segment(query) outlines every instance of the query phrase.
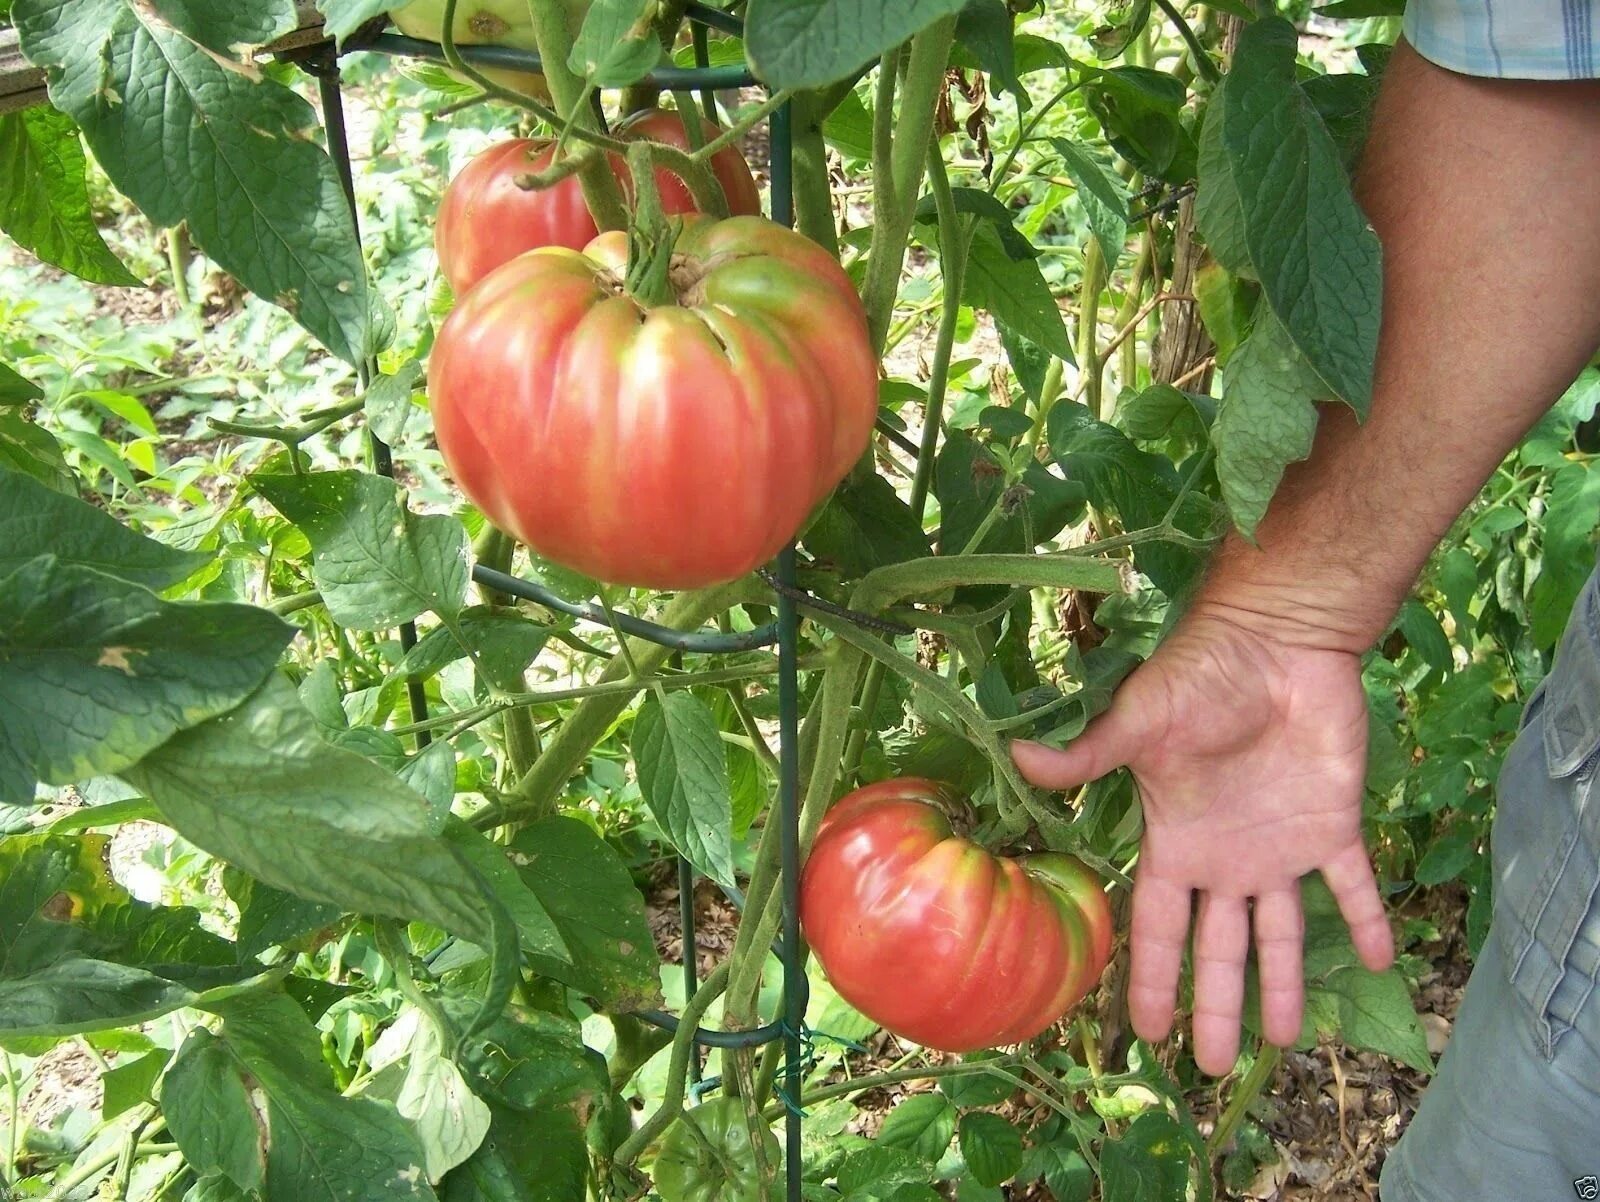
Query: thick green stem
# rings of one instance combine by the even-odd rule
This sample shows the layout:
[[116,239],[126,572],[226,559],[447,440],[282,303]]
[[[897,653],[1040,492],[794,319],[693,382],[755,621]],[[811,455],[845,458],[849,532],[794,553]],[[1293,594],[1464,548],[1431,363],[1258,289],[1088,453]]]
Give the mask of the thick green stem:
[[[917,189],[933,134],[934,119],[954,33],[954,15],[934,23],[910,40],[898,114],[875,113],[874,144],[874,227],[866,274],[862,292],[873,347],[882,350],[893,313],[908,237],[918,201]],[[881,111],[887,97],[892,101],[893,86],[880,79],[877,102]],[[892,71],[893,54],[879,66],[880,72]]]
[[[746,1027],[753,1021],[756,997],[765,960],[782,915],[776,888],[779,844],[774,822],[769,821],[753,868],[745,906],[730,962],[734,967],[726,1009],[730,1028]],[[829,651],[836,657],[824,673],[813,767],[805,786],[800,815],[800,847],[804,856],[834,795],[837,776],[834,767],[840,763],[849,727],[851,705],[864,657],[852,648],[841,646]]]
[[839,249],[833,197],[822,130],[824,113],[821,109],[823,98],[817,93],[804,93],[794,98],[791,138],[796,229],[838,257]]
[[1262,1044],[1254,1063],[1231,1095],[1227,1106],[1206,1143],[1206,1152],[1213,1158],[1226,1151],[1236,1130],[1252,1104],[1270,1081],[1281,1060],[1281,1049],[1274,1045]]
[[1120,561],[1083,556],[1007,553],[961,556],[936,556],[887,565],[873,570],[856,585],[849,607],[873,614],[908,597],[937,593],[960,586],[997,584],[1032,587],[1074,588],[1097,593],[1125,592],[1128,588],[1127,565]]
[[971,227],[957,214],[945,167],[935,142],[931,147],[927,165],[927,176],[936,207],[943,293],[943,305],[930,374],[927,403],[924,411],[922,436],[909,503],[912,514],[920,524],[931,483],[948,382],[950,360],[961,307],[961,299]]
[[725,962],[712,972],[685,1006],[679,1018],[679,1025],[674,1037],[663,1099],[656,1111],[631,1134],[618,1149],[614,1159],[616,1166],[630,1166],[682,1112],[686,1088],[688,1067],[694,1048],[694,1033],[709,1006],[723,992],[728,980],[728,966]]
[[186,223],[180,222],[166,231],[166,241],[169,264],[173,278],[173,290],[180,310],[190,310],[192,303],[187,278],[187,271],[191,258]]
[[[981,1074],[993,1076],[1019,1062],[1009,1057],[973,1062],[918,1067],[866,1075],[817,1087],[806,1092],[799,1101],[802,1106],[809,1106],[833,1099],[906,1082]],[[768,1110],[768,1117],[775,1118],[783,1113],[779,1106]]]
[[[502,813],[501,820],[532,819],[553,813],[563,788],[643,684],[635,681],[635,687],[613,694],[589,698],[570,715],[529,772],[515,785],[513,800]],[[666,609],[661,623],[678,630],[696,628],[735,602],[744,589],[737,583],[678,595]],[[672,649],[638,639],[629,639],[631,654],[641,672],[653,672],[672,655]],[[625,680],[628,673],[627,662],[621,654],[612,659],[600,676],[598,684]]]
[[[546,83],[557,110],[578,128],[595,129],[594,117],[587,107],[585,83],[567,67],[573,42],[566,7],[560,0],[528,0],[528,9]],[[627,228],[628,216],[621,188],[605,156],[597,156],[580,169],[578,176],[587,206],[600,231]]]
[[[500,718],[511,779],[520,779],[537,759],[540,751],[540,741],[531,710],[525,706],[505,710]],[[487,526],[475,549],[478,562],[502,572],[510,572],[515,548],[514,541],[507,535],[491,526]],[[480,586],[485,603],[498,608],[514,608],[515,600],[508,595]],[[485,680],[491,694],[505,687],[504,681]],[[526,689],[525,676],[518,672],[518,692]]]
[[1106,281],[1106,264],[1097,238],[1091,237],[1085,251],[1076,342],[1076,352],[1079,370],[1087,384],[1085,403],[1095,417],[1100,419],[1102,401],[1101,368],[1097,344],[1098,313],[1102,294]]

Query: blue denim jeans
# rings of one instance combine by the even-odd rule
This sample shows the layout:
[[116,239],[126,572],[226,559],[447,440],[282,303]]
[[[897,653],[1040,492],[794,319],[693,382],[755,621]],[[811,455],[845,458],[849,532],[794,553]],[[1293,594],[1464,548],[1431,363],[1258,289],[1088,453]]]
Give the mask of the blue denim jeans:
[[1385,1165],[1381,1181],[1382,1202],[1531,1202],[1600,1199],[1600,1000],[1593,997],[1600,960],[1600,794],[1600,583],[1591,575],[1558,649],[1554,670],[1532,696],[1498,781],[1492,849],[1495,888],[1491,932],[1469,982],[1451,1039],[1412,1123]]

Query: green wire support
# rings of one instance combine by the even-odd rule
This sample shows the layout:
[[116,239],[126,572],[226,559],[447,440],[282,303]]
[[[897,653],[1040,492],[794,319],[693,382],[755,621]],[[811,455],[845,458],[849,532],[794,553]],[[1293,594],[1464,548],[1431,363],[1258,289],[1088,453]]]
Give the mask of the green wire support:
[[768,623],[748,631],[731,632],[713,631],[680,631],[623,613],[613,612],[609,616],[601,606],[567,601],[542,585],[476,563],[472,569],[472,578],[476,583],[609,629],[614,621],[617,630],[641,639],[688,653],[734,653],[773,645],[778,639],[777,623]]

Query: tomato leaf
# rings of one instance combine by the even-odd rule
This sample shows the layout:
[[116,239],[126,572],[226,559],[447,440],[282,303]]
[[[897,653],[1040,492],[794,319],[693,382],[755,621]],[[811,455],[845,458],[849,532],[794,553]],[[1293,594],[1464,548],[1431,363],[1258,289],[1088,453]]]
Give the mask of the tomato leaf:
[[102,1119],[107,1121],[137,1105],[153,1099],[155,1082],[160,1079],[169,1059],[169,1054],[164,1048],[132,1059],[125,1057],[119,1058],[115,1066],[100,1075],[103,1092],[101,1112]]
[[179,584],[210,559],[208,554],[180,550],[134,532],[98,508],[47,487],[31,476],[0,467],[0,576],[43,554],[51,554],[61,563],[87,568],[128,583],[158,590]]
[[1018,76],[1015,58],[1014,18],[1004,0],[969,0],[958,17],[955,34],[958,45],[970,51],[977,64],[999,84],[999,89],[1014,94],[1021,110],[1026,111],[1032,103]]
[[364,409],[370,429],[380,439],[392,446],[399,442],[410,419],[424,411],[413,402],[413,397],[422,387],[423,367],[416,359],[408,359],[392,374],[379,374],[367,385],[363,398]]
[[189,1162],[223,1174],[243,1189],[240,1177],[257,1182],[267,1202],[336,1198],[348,1202],[377,1202],[394,1199],[433,1199],[415,1133],[391,1105],[366,1098],[341,1096],[319,1054],[317,1031],[292,999],[282,993],[255,993],[211,1006],[224,1019],[218,1034],[197,1027],[186,1040],[173,1071],[187,1088],[163,1093],[164,1106],[175,1101],[180,1117],[171,1130]]
[[442,1202],[564,1202],[584,1196],[589,1170],[581,1108],[564,1104],[545,1107],[529,1114],[492,1106],[489,1136],[473,1156],[445,1178],[438,1191]]
[[1553,647],[1559,640],[1594,559],[1593,533],[1600,522],[1600,474],[1587,463],[1566,463],[1554,473],[1543,521],[1543,551],[1539,574],[1534,580],[1529,600],[1533,639],[1541,648]]
[[306,534],[313,548],[313,577],[331,615],[342,625],[360,629],[387,629],[429,610],[452,616],[464,602],[468,577],[468,540],[460,521],[448,515],[415,515],[405,506],[401,490],[393,481],[365,472],[347,470],[296,475],[258,473],[248,478],[254,488]]
[[1247,536],[1253,535],[1288,464],[1304,459],[1310,452],[1317,422],[1315,401],[1327,395],[1327,389],[1266,304],[1259,304],[1253,332],[1229,359],[1222,378],[1223,396],[1212,431],[1217,450],[1217,468],[1224,500],[1237,526]]
[[43,398],[43,390],[19,374],[12,368],[0,362],[0,407],[25,405]]
[[885,1117],[877,1141],[884,1146],[906,1148],[928,1161],[937,1162],[949,1146],[956,1127],[956,1109],[946,1097],[938,1093],[922,1093],[906,1097]]
[[529,954],[535,971],[570,985],[599,1000],[609,1011],[620,1012],[647,1008],[660,1003],[659,960],[645,913],[644,900],[620,856],[589,827],[572,817],[554,816],[534,822],[517,833],[511,845],[511,859],[525,885],[534,893],[556,926],[570,955],[570,963],[545,953]]
[[1089,1202],[1095,1177],[1072,1138],[1063,1135],[1032,1145],[1026,1152],[1018,1178],[1024,1180],[1043,1179],[1055,1202]]
[[110,252],[93,220],[87,192],[86,161],[75,123],[65,114],[41,107],[0,115],[0,229],[40,259],[93,283],[139,287],[140,281]]
[[[265,610],[230,603],[194,604],[164,602],[139,586],[43,554],[0,578],[0,724],[8,734],[0,744],[0,801],[23,805],[33,800],[36,781],[66,784],[125,769],[178,731],[226,712],[250,695],[273,668],[295,630]],[[47,498],[59,496],[31,483]]]
[[396,1110],[409,1121],[421,1146],[428,1180],[437,1183],[449,1171],[472,1157],[487,1135],[491,1120],[490,1108],[470,1088],[460,1069],[444,1054],[436,1025],[428,1020],[416,1023],[410,1046],[406,1075],[395,1101]]
[[486,948],[498,945],[491,900],[478,876],[438,834],[440,819],[425,800],[371,760],[326,743],[287,682],[274,676],[240,708],[173,738],[123,775],[154,802],[172,826],[192,842],[274,887],[347,910],[430,922]]
[[958,14],[968,0],[903,0],[889,5],[877,0],[750,0],[744,29],[747,53],[757,76],[775,88],[814,88],[849,77],[858,68],[943,17]]
[[975,226],[967,260],[963,296],[964,302],[989,311],[998,325],[1028,339],[1059,359],[1075,363],[1071,342],[1059,307],[1043,277],[1038,261],[1030,255],[1015,257],[1007,250],[997,224],[982,220]]
[[329,157],[306,133],[315,123],[315,111],[298,95],[233,57],[239,48],[262,45],[297,26],[291,0],[241,4],[225,0],[194,0],[182,5],[129,4],[122,0],[17,0],[12,15],[24,54],[48,74],[52,104],[75,119],[109,179],[155,223],[164,228],[185,220],[197,245],[252,292],[282,306],[341,359],[359,363],[369,350],[369,287],[352,216]]
[[524,671],[542,649],[549,637],[550,628],[530,620],[514,611],[502,609],[472,608],[461,612],[453,630],[442,625],[424,634],[391,673],[391,678],[429,678],[451,663],[473,653],[491,683],[510,691],[521,691],[525,686],[521,678]]
[[317,7],[324,17],[324,31],[334,37],[341,48],[347,37],[369,21],[392,10],[405,6],[410,0],[318,0]]
[[706,704],[686,691],[647,697],[634,722],[632,748],[642,793],[653,814],[679,851],[701,872],[724,884],[734,884],[731,829],[732,813],[725,754],[714,714]]
[[569,57],[568,65],[573,72],[598,87],[626,87],[643,78],[659,61],[663,49],[650,24],[656,5],[655,0],[595,0],[589,7]]
[[858,476],[855,472],[840,485],[804,535],[805,547],[813,556],[834,563],[849,577],[860,577],[875,567],[930,556],[933,549],[926,533],[889,481],[875,473]]
[[522,945],[529,954],[571,965],[573,956],[559,926],[538,896],[522,879],[502,846],[492,841],[460,819],[446,819],[445,837],[477,872],[506,908],[516,925]]
[[960,1151],[972,1176],[983,1185],[996,1186],[1016,1175],[1022,1166],[1023,1140],[1021,1132],[1011,1123],[998,1115],[982,1111],[974,1111],[961,1115],[958,1131]]
[[1246,257],[1285,331],[1329,389],[1362,416],[1369,407],[1381,301],[1381,250],[1376,236],[1353,199],[1336,145],[1296,79],[1297,30],[1285,20],[1268,17],[1245,26],[1226,83],[1213,99],[1203,136],[1214,139],[1202,167],[1198,213],[1201,229],[1218,257],[1233,269]]
[[225,987],[257,971],[254,965],[238,965],[232,945],[199,927],[200,913],[188,908],[148,906],[135,900],[110,875],[107,836],[19,834],[0,840],[0,879],[5,882],[6,909],[0,915],[0,1033],[10,1036],[26,1033],[59,1035],[138,1023],[197,1001],[202,990]]
[[1101,1149],[1101,1182],[1105,1202],[1186,1202],[1189,1177],[1189,1150],[1178,1122],[1163,1111],[1151,1110],[1136,1117],[1121,1138],[1107,1141]]
[[1066,138],[1054,137],[1049,140],[1061,158],[1066,171],[1077,187],[1077,194],[1109,269],[1115,266],[1123,251],[1126,240],[1131,199],[1121,178],[1080,143]]

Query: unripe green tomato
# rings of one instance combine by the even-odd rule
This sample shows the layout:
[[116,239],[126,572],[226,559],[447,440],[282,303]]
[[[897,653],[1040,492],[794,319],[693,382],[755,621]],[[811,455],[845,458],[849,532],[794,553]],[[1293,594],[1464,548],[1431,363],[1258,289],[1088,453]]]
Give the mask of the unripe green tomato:
[[[664,1202],[754,1202],[760,1195],[760,1173],[741,1099],[726,1097],[706,1102],[686,1112],[666,1133],[651,1171],[654,1187]],[[776,1176],[781,1160],[780,1143],[765,1124],[757,1126],[769,1171]],[[688,1126],[692,1121],[699,1134]]]
[[[538,52],[527,0],[459,0],[453,23],[453,40],[458,45],[494,45]],[[446,0],[415,0],[390,15],[391,22],[405,35],[436,43],[441,41]],[[492,67],[479,69],[486,77],[500,85],[541,100],[549,100],[549,94],[541,74]],[[569,33],[575,38],[589,6],[589,0],[561,0],[566,11]]]

